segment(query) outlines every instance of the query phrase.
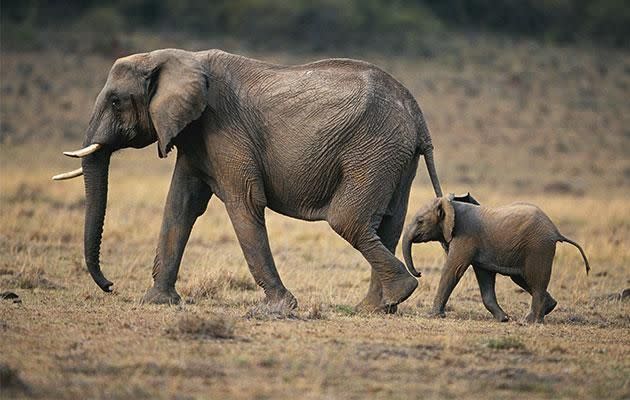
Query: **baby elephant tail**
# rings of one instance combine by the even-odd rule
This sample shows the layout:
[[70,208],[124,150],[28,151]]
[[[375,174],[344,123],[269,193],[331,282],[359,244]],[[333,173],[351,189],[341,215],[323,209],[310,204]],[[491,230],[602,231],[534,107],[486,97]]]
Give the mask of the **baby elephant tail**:
[[590,270],[590,266],[587,258],[584,251],[580,245],[574,241],[561,235],[558,241],[562,242],[566,242],[571,244],[578,248],[583,258],[586,268],[586,273],[588,274]]

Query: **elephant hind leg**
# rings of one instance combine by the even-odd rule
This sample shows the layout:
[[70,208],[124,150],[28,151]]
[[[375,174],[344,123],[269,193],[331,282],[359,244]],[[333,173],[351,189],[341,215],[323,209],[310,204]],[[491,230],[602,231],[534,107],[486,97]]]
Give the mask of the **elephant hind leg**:
[[[546,292],[545,296],[544,311],[545,315],[547,315],[553,311],[557,305],[557,301],[553,298],[549,292]],[[531,295],[532,291],[531,289],[523,277],[514,275],[510,277],[514,283],[515,282],[518,285],[524,290]]]
[[[371,268],[371,273],[369,289],[363,300],[356,306],[357,310],[369,312],[380,311],[384,311],[388,313],[396,313],[397,306],[392,306],[384,310],[382,309],[383,295],[383,287],[377,272],[374,268]],[[384,216],[378,228],[377,233],[383,244],[392,255],[395,255],[395,251],[404,223],[404,211],[402,215]]]
[[539,323],[543,323],[547,307],[546,301],[547,293],[547,289],[551,274],[551,269],[555,252],[555,242],[551,245],[536,249],[529,254],[525,261],[525,265],[523,271],[523,277],[527,284],[531,288],[532,302],[531,309],[526,318],[526,322],[530,323],[534,322]]
[[[408,202],[412,175],[408,182],[403,182],[404,187],[394,196],[388,207],[388,214],[383,217],[377,230],[377,234],[384,246],[388,249],[391,254],[395,256],[395,251],[403,229]],[[382,285],[374,268],[371,268],[371,276],[369,289],[365,297],[357,306],[357,310],[372,311],[380,310],[383,295],[382,292]],[[397,310],[397,306],[393,306],[384,311],[388,313],[395,313]]]
[[[379,309],[392,311],[395,306],[409,297],[417,287],[418,283],[407,271],[404,265],[393,254],[402,227],[397,227],[402,221],[396,221],[395,228],[388,225],[389,216],[383,217],[389,203],[388,199],[379,203],[378,199],[384,197],[376,186],[370,193],[365,193],[365,187],[359,189],[349,190],[337,195],[329,207],[327,219],[332,229],[347,241],[355,248],[359,250],[372,267],[372,281],[365,301],[359,304],[373,306],[375,301],[380,300]],[[377,229],[386,221],[381,232],[391,231],[388,240],[383,240],[377,233]],[[374,207],[357,207],[357,200],[374,202]],[[362,190],[364,194],[357,197]]]

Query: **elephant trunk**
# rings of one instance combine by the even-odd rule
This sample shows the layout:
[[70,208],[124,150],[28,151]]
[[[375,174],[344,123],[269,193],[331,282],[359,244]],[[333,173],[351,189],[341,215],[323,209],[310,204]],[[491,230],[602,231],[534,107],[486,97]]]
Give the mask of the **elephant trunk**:
[[405,233],[403,237],[402,247],[403,255],[407,268],[412,275],[418,278],[421,277],[421,273],[416,270],[414,265],[411,252],[411,248],[413,243],[414,233],[412,229],[408,229]]
[[434,150],[430,149],[425,152],[424,157],[426,165],[434,190],[436,197],[442,197],[442,192],[439,180],[437,174],[433,156],[433,151]]
[[100,264],[100,248],[107,202],[108,180],[108,172],[111,152],[103,148],[102,150],[87,156],[82,159],[86,198],[85,216],[84,237],[84,253],[86,265],[89,272],[95,282],[103,291],[107,292],[111,291],[112,282],[105,278],[101,271]]

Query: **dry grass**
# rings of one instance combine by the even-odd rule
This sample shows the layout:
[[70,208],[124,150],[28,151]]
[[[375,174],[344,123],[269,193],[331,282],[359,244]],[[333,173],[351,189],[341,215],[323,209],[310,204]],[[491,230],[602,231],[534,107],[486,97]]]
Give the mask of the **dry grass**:
[[[62,158],[60,151],[80,144],[78,137],[88,120],[90,108],[111,60],[58,54],[3,54],[1,119],[4,142],[0,148],[0,292],[14,291],[23,302],[0,300],[0,397],[95,398],[447,398],[627,398],[630,394],[630,303],[619,294],[630,285],[630,211],[627,200],[630,183],[628,94],[630,89],[630,57],[622,53],[541,47],[519,42],[507,45],[467,42],[431,59],[383,59],[366,55],[402,79],[420,100],[435,138],[438,169],[447,192],[472,192],[483,204],[498,205],[521,199],[541,205],[566,235],[583,244],[594,270],[587,278],[579,253],[572,246],[558,245],[550,290],[560,304],[541,327],[520,324],[531,299],[506,278],[497,279],[498,300],[515,320],[501,325],[484,309],[472,272],[467,272],[451,299],[445,320],[425,317],[439,280],[443,254],[438,244],[415,246],[415,261],[423,273],[418,291],[392,315],[357,315],[352,308],[367,290],[370,269],[362,257],[322,223],[305,223],[267,212],[268,230],[279,273],[300,303],[297,311],[264,309],[261,290],[254,286],[222,204],[215,198],[195,227],[182,263],[177,289],[186,302],[178,307],[141,305],[139,301],[150,280],[157,235],[174,157],[158,161],[154,148],[122,152],[112,160],[109,201],[102,252],[104,273],[116,283],[113,295],[100,292],[84,269],[82,255],[83,182],[50,183],[50,175],[76,167],[76,160]],[[411,212],[433,197],[423,167],[412,190]],[[23,383],[5,390],[5,371]],[[278,54],[258,56],[277,61],[300,61]]]

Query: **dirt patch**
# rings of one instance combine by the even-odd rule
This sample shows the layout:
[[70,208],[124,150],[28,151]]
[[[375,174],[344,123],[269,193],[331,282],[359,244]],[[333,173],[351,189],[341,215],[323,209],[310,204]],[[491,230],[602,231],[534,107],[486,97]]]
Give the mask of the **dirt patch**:
[[483,343],[483,346],[495,350],[508,350],[524,352],[527,351],[526,345],[520,339],[515,337],[507,336],[508,337],[492,338]]
[[205,378],[212,378],[224,376],[226,374],[215,365],[211,364],[191,363],[187,363],[183,365],[161,364],[153,362],[122,365],[92,363],[76,360],[70,365],[62,366],[61,370],[68,373],[85,375],[89,376],[112,375],[129,375],[140,374],[159,377],[164,376],[180,376],[190,378],[194,377]]
[[49,279],[44,276],[44,272],[40,269],[29,270],[25,269],[13,275],[6,277],[1,281],[5,286],[22,289],[46,289],[50,290],[59,289],[63,289],[64,287]]
[[427,360],[438,359],[443,349],[441,346],[427,345],[419,345],[410,347],[404,346],[393,346],[381,344],[365,344],[357,347],[356,352],[358,357],[365,360],[380,360],[392,358],[407,358],[419,360]]
[[552,391],[551,385],[562,381],[561,377],[555,375],[551,376],[544,376],[533,373],[524,368],[508,367],[507,368],[491,369],[471,369],[467,370],[462,374],[462,378],[472,380],[476,380],[480,381],[482,385],[491,385],[497,389],[532,392],[541,391]]
[[212,315],[208,317],[203,317],[195,315],[184,315],[176,318],[164,332],[172,338],[178,338],[182,337],[206,339],[231,339],[235,337],[234,332],[235,325],[233,320],[223,315]]

